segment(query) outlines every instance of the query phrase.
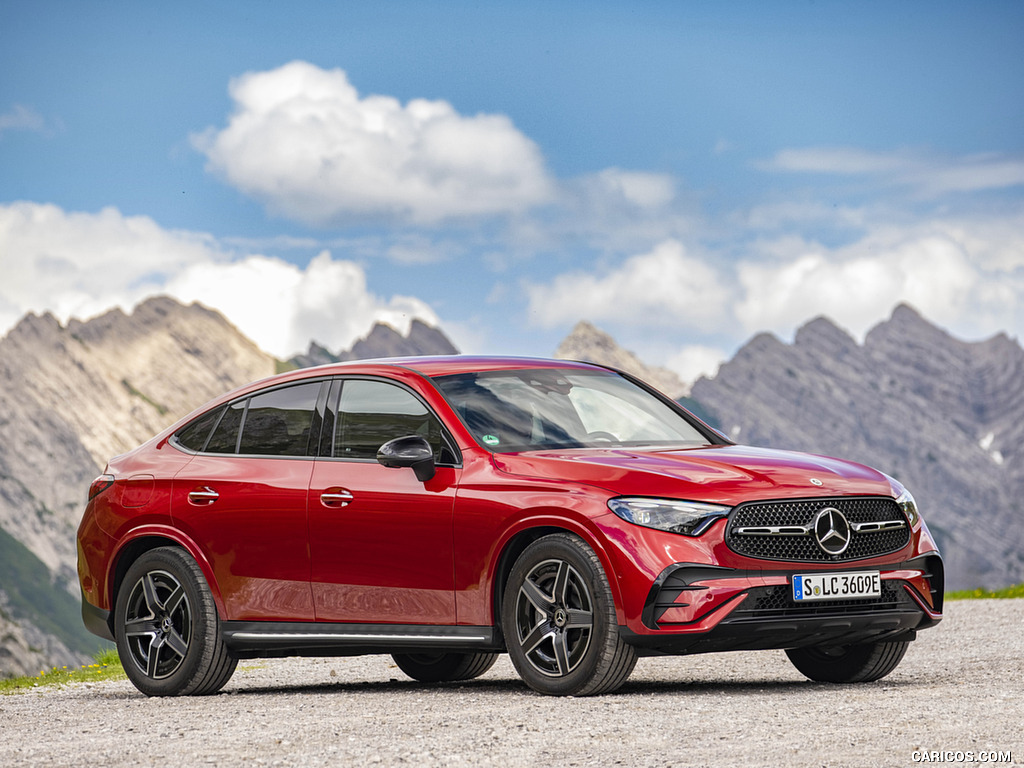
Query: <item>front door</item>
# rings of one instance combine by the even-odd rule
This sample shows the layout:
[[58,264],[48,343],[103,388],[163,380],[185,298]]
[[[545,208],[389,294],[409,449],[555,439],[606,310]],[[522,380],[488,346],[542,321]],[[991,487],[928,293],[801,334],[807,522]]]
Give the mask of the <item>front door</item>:
[[[308,503],[313,599],[317,621],[455,625],[453,534],[453,509],[458,470],[445,446],[439,421],[417,396],[403,387],[380,379],[345,379],[332,393],[334,418],[331,456],[315,461]],[[419,434],[435,445],[435,458],[442,464],[429,482],[420,482],[411,469],[386,468],[375,461],[378,448],[389,439]]]

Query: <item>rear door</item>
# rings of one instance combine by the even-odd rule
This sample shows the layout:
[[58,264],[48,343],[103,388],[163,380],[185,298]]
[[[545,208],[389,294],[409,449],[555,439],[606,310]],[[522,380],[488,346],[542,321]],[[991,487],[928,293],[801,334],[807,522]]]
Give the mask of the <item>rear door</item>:
[[172,494],[172,514],[178,524],[202,549],[214,571],[229,620],[312,620],[314,616],[309,580],[310,567],[306,502],[318,443],[321,420],[315,408],[323,386],[326,399],[326,382],[316,381],[283,386],[255,394],[227,405],[202,449],[175,478]]

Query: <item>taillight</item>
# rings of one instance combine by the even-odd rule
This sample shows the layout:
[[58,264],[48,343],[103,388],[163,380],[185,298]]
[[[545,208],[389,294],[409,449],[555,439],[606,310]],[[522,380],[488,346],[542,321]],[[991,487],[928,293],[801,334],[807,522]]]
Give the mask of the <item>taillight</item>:
[[109,474],[102,474],[95,479],[91,484],[89,489],[88,500],[90,501],[111,486],[115,480],[114,476]]

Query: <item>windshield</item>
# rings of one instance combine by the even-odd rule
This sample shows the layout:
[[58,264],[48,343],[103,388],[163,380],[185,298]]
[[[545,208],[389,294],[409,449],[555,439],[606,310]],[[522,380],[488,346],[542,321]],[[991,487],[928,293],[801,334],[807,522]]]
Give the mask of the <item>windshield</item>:
[[708,439],[673,408],[621,376],[611,372],[550,369],[538,369],[459,374],[435,377],[434,381],[479,444],[495,452],[513,452],[554,448],[707,445]]

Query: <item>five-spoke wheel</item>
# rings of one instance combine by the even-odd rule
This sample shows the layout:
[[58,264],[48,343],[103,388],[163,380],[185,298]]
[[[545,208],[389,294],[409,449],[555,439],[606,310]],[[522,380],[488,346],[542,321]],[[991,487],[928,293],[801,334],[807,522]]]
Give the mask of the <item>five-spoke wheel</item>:
[[120,586],[115,607],[115,639],[125,672],[140,691],[151,696],[213,693],[224,686],[234,671],[237,661],[229,656],[219,633],[219,620],[214,602],[202,573],[195,561],[183,549],[163,547],[145,553],[132,564]]
[[543,537],[527,547],[515,563],[505,589],[502,607],[502,625],[508,651],[519,674],[530,687],[541,693],[563,695],[584,695],[608,692],[617,688],[629,677],[636,660],[635,650],[619,637],[614,601],[601,562],[590,548],[577,536],[559,533]]
[[123,631],[131,662],[135,668],[154,680],[167,678],[180,668],[186,657],[192,633],[191,609],[180,582],[171,574],[162,570],[154,570],[143,574],[132,586],[125,606]]

